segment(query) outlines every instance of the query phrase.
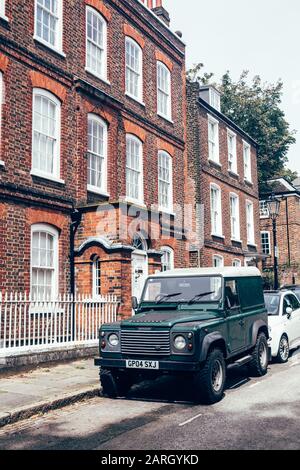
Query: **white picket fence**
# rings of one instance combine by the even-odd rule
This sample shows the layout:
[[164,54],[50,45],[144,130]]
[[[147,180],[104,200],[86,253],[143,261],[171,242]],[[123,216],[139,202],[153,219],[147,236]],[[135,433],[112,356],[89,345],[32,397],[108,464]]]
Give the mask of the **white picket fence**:
[[59,345],[76,344],[98,344],[99,328],[102,324],[116,322],[119,303],[117,297],[112,295],[105,296],[94,299],[85,295],[79,295],[73,298],[70,294],[61,295],[55,300],[35,300],[25,293],[0,293],[0,355],[7,355],[11,352],[53,348]]

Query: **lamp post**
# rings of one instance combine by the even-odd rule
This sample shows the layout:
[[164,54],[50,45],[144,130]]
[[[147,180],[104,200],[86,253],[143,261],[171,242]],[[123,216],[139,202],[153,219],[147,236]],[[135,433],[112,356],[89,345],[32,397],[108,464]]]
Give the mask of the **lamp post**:
[[272,220],[273,234],[273,245],[274,267],[274,289],[277,290],[279,289],[278,265],[278,257],[277,234],[277,219],[279,215],[280,209],[280,205],[281,201],[272,194],[267,202],[269,216]]

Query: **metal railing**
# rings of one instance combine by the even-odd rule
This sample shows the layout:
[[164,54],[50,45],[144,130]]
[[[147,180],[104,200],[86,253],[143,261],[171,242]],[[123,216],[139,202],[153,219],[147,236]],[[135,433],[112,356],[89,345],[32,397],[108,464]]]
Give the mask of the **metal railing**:
[[116,322],[119,303],[117,297],[113,295],[104,296],[94,299],[87,295],[78,295],[74,297],[67,294],[61,295],[55,300],[35,300],[29,295],[25,293],[0,293],[0,355],[6,354],[10,351],[29,351],[39,349],[55,348],[59,345],[74,344],[97,344],[99,327],[104,323]]

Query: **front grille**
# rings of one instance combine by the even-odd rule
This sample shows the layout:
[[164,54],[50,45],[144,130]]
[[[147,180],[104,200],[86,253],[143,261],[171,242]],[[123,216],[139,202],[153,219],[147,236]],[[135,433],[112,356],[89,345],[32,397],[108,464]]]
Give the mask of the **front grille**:
[[123,354],[128,355],[160,356],[170,355],[170,331],[156,331],[134,330],[121,330],[121,350]]

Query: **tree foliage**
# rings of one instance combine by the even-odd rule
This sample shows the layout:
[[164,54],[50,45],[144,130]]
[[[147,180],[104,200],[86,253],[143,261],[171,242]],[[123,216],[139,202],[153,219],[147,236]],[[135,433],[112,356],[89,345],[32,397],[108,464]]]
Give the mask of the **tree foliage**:
[[284,113],[280,107],[282,100],[283,84],[281,80],[273,84],[263,82],[260,76],[255,76],[251,81],[248,71],[243,71],[238,80],[234,81],[228,71],[221,77],[221,83],[212,83],[213,74],[201,73],[204,64],[196,64],[187,74],[188,80],[198,82],[202,85],[212,84],[217,87],[222,94],[221,103],[222,112],[240,127],[258,143],[258,170],[260,189],[264,189],[268,180],[280,176],[284,176],[291,180],[298,176],[286,167],[288,160],[288,152],[291,145],[295,143],[295,131],[291,130]]

